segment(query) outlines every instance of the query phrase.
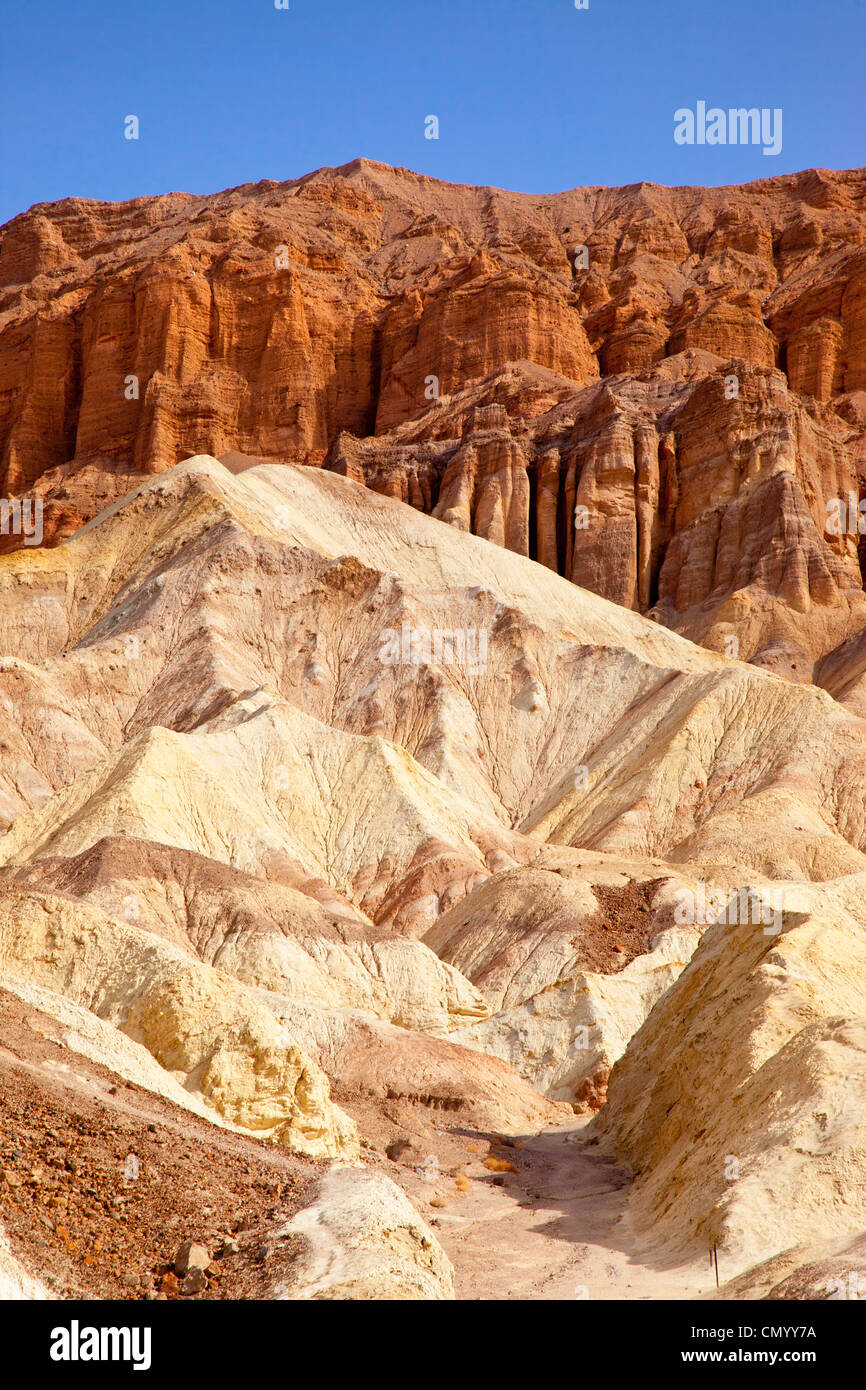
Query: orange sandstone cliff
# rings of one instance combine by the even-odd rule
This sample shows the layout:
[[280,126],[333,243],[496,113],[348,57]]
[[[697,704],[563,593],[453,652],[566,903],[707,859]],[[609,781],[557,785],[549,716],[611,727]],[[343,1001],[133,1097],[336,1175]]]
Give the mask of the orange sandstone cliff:
[[811,171],[730,188],[583,188],[543,197],[449,184],[365,160],[284,183],[266,181],[209,196],[174,194],[111,205],[77,198],[36,206],[5,225],[0,239],[0,493],[43,497],[46,543],[62,540],[141,478],[204,451],[243,467],[245,457],[324,466],[542,563],[581,585],[711,647],[859,700],[860,634],[866,623],[856,511],[866,469],[866,171]]

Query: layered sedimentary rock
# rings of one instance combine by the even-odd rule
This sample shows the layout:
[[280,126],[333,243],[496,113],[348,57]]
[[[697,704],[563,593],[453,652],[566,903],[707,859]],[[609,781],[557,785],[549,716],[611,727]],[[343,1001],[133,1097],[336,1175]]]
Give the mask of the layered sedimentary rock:
[[[284,183],[265,181],[205,197],[177,194],[114,205],[79,199],[36,206],[5,226],[0,241],[0,492],[43,497],[46,540],[61,539],[140,479],[198,451],[328,467],[546,565],[574,581],[723,652],[734,638],[737,654],[798,681],[820,678],[815,665],[863,629],[864,611],[856,514],[866,455],[866,184],[863,173],[814,170],[734,188],[588,188],[542,197],[452,185],[361,159]],[[828,531],[828,510],[854,498],[854,526]]]
[[[847,1241],[862,1227],[862,887],[866,870],[866,724],[834,694],[709,650],[492,539],[325,469],[233,458],[196,457],[145,481],[56,548],[24,548],[0,558],[0,810],[0,977],[7,997],[54,1025],[74,1069],[87,1062],[228,1135],[311,1158],[400,1166],[408,1149],[419,1188],[450,1146],[498,1133],[514,1144],[598,1108],[597,1137],[634,1178],[627,1208],[651,1258],[687,1265],[715,1242],[730,1274],[832,1234]],[[284,1284],[287,1297],[450,1297],[449,1267],[420,1222],[389,1191],[347,1211],[337,1190],[321,1223],[345,1235],[346,1264],[329,1280],[314,1257]],[[859,680],[856,643],[826,662],[840,688]],[[379,1251],[373,1268],[354,1261],[367,1233]],[[484,1174],[508,1177],[510,1159],[493,1156]],[[383,1243],[380,1217],[406,1233]]]
[[107,918],[94,909],[58,897],[12,891],[0,901],[0,970],[63,996],[114,1025],[148,1050],[166,1071],[206,1099],[221,1115],[248,1131],[264,1133],[310,1156],[356,1157],[357,1140],[352,1123],[330,1102],[327,1080],[250,991],[223,974],[188,960],[183,954],[129,924]]
[[530,867],[496,875],[469,897],[442,914],[425,939],[437,952],[480,986],[495,1010],[489,1018],[468,1022],[452,1034],[454,1040],[504,1059],[547,1095],[593,1111],[602,1103],[612,1065],[622,1055],[630,1038],[689,961],[700,937],[701,924],[676,922],[677,893],[694,896],[698,886],[659,863],[651,864],[545,848]]
[[[747,658],[795,681],[813,680],[817,660],[861,630],[865,615],[856,523],[849,525],[859,497],[863,431],[859,412],[855,428],[825,407],[793,394],[780,370],[688,350],[636,376],[616,376],[569,395],[530,422],[509,415],[504,405],[473,404],[497,395],[502,377],[493,377],[386,436],[359,440],[341,435],[325,465],[544,564],[582,586],[648,615],[710,648]],[[530,399],[538,373],[523,364],[513,370],[515,397]]]
[[[855,1236],[864,1227],[863,1173],[866,1162],[866,1104],[863,877],[856,874],[820,888],[791,884],[779,906],[778,923],[722,922],[707,929],[691,963],[634,1037],[611,1075],[606,1106],[596,1122],[604,1138],[631,1167],[636,1182],[629,1210],[649,1245],[669,1251],[718,1247],[735,1273],[786,1248]],[[839,1201],[841,1173],[846,1196]]]
[[[583,1155],[560,1135],[556,1172],[598,1154],[621,1166],[623,1248],[650,1267],[689,1271],[715,1247],[730,1296],[822,1297],[828,1280],[860,1270],[865,1169],[866,614],[859,504],[866,483],[866,177],[824,170],[762,181],[741,189],[582,189],[544,198],[458,187],[367,162],[211,196],[139,199],[123,206],[71,200],[30,210],[0,231],[0,495],[44,503],[41,544],[4,508],[0,527],[0,1018],[4,1071],[23,1111],[165,1116],[194,1152],[259,1154],[263,1161],[321,1168],[337,1162],[270,1235],[302,1253],[277,1284],[261,1271],[247,1296],[299,1299],[453,1297],[450,1235],[478,1219],[478,1183],[517,1180],[528,1137],[598,1111]],[[15,1297],[53,1290],[24,1257],[17,1197],[0,1232],[0,1286]],[[25,1180],[1,1165],[4,1199]],[[94,1289],[89,1265],[65,1287]],[[462,1223],[447,1210],[464,1198],[474,1215]]]
[[29,861],[15,877],[20,884],[74,895],[161,936],[183,950],[253,986],[317,1007],[363,1009],[389,1022],[438,1035],[490,1011],[483,995],[424,945],[377,926],[321,880],[305,893],[279,880],[267,880],[190,851],[117,834],[100,841],[77,856]]

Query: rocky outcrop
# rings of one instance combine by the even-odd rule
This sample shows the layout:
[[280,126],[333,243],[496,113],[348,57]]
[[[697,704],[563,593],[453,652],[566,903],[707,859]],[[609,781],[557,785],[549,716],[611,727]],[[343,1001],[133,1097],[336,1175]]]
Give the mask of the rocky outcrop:
[[282,184],[268,181],[204,197],[179,194],[112,205],[77,199],[37,206],[6,225],[0,240],[0,491],[43,498],[45,538],[61,540],[140,479],[197,452],[326,466],[554,569],[563,576],[722,652],[734,638],[737,654],[798,682],[814,679],[816,664],[862,629],[865,615],[857,530],[827,531],[828,509],[859,495],[866,478],[866,209],[864,173],[814,170],[734,188],[584,188],[542,198],[452,185],[362,159]]
[[0,970],[62,995],[110,1022],[146,1048],[166,1070],[205,1098],[219,1113],[245,1130],[265,1134],[311,1156],[356,1157],[358,1141],[350,1120],[331,1104],[327,1080],[253,994],[229,977],[191,961],[175,949],[133,926],[113,921],[90,907],[58,897],[10,892],[0,899]]
[[[687,350],[635,378],[617,376],[573,394],[529,422],[506,414],[506,406],[466,404],[480,394],[477,387],[387,436],[354,441],[340,435],[325,465],[537,561],[615,602],[644,613],[713,649],[758,663],[792,680],[812,680],[817,660],[862,628],[865,612],[856,528],[848,525],[849,498],[859,498],[862,433],[830,410],[793,394],[779,370]],[[846,505],[844,529],[833,533],[840,502]],[[486,381],[487,395],[496,396],[500,377]]]
[[[316,1160],[360,1160],[396,1175],[432,1211],[447,1249],[459,1204],[483,1213],[490,1188],[545,1162],[540,1132],[557,1127],[557,1165],[573,1151],[574,1112],[598,1111],[597,1146],[633,1174],[628,1217],[651,1259],[685,1268],[715,1242],[731,1275],[827,1232],[847,1241],[862,1224],[862,889],[866,867],[866,724],[831,693],[707,649],[497,542],[328,470],[237,460],[199,457],[149,478],[56,549],[26,548],[0,557],[0,808],[0,970],[9,993],[82,1073],[98,1067],[227,1138]],[[409,1231],[372,1266],[317,1259],[297,1286],[305,1297],[449,1297],[447,1275],[412,1214]],[[826,662],[840,696],[860,678],[856,643]],[[514,517],[507,488],[478,472],[498,525]],[[379,1235],[346,1217],[349,1250],[379,1249]],[[489,402],[471,427],[496,433],[503,419]]]
[[672,859],[712,878],[720,866],[762,876],[830,877],[863,868],[866,824],[856,788],[865,753],[861,723],[822,691],[792,686],[747,664],[708,653],[661,627],[577,588],[539,565],[320,470],[265,467],[234,477],[213,460],[193,460],[147,485],[56,552],[22,551],[3,560],[0,613],[33,612],[32,622],[8,625],[0,694],[9,714],[0,774],[7,824],[1,858],[11,869],[31,860],[80,855],[109,834],[158,841],[317,896],[317,884],[377,924],[416,938],[492,873],[530,862],[545,839],[623,856]]
[[[230,1130],[238,1128],[199,1093],[182,1085],[175,1075],[161,1066],[147,1048],[82,1004],[76,1003],[68,995],[35,983],[33,977],[40,972],[27,970],[23,961],[11,966],[26,973],[0,973],[0,986],[8,1000],[10,995],[60,1025],[57,1035],[63,1046],[79,1058],[86,1057],[112,1074],[208,1121]],[[65,988],[63,978],[53,977],[58,989]]]
[[306,893],[278,880],[267,880],[189,851],[121,835],[107,837],[77,856],[29,861],[14,877],[25,885],[73,894],[110,914],[129,920],[248,984],[315,1007],[365,1010],[390,1023],[442,1035],[468,1020],[485,1016],[490,1010],[482,994],[424,944],[376,926],[323,880],[308,883]]
[[[596,1122],[599,1131],[636,1178],[629,1211],[650,1245],[670,1253],[718,1247],[730,1276],[789,1247],[852,1236],[862,1230],[866,1213],[860,1196],[866,1156],[863,1058],[865,1046],[862,875],[820,889],[790,884],[778,904],[778,922],[767,925],[761,917],[722,920],[707,929],[692,961],[634,1037],[611,1075],[606,1105]],[[838,1201],[838,1173],[853,1175],[845,1200]]]
[[277,1288],[272,1296],[291,1301],[357,1301],[454,1300],[454,1271],[438,1240],[397,1185],[382,1175],[348,1169],[333,1169],[324,1179],[316,1203],[298,1212],[284,1230],[284,1234],[304,1238],[304,1247],[292,1267],[290,1283]]
[[546,849],[529,869],[517,869],[494,876],[471,896],[442,915],[426,937],[436,950],[482,987],[496,1010],[489,1018],[465,1024],[451,1035],[454,1040],[507,1061],[546,1096],[569,1103],[577,1110],[597,1110],[603,1101],[610,1070],[636,1031],[691,958],[701,933],[701,924],[680,925],[675,921],[678,895],[695,896],[697,885],[681,878],[658,879],[661,866],[625,861],[618,865],[611,855],[586,863],[586,855]]

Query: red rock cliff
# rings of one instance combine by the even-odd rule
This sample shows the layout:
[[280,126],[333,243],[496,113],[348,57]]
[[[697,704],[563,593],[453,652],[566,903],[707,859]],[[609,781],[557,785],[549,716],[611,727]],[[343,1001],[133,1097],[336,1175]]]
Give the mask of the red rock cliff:
[[262,182],[206,197],[178,194],[111,205],[78,199],[34,207],[0,232],[0,490],[4,496],[34,491],[46,498],[46,538],[60,540],[140,477],[198,452],[247,454],[290,463],[324,464],[550,566],[576,581],[721,650],[736,635],[739,654],[808,680],[816,661],[866,627],[857,535],[826,532],[827,506],[860,490],[866,435],[866,171],[811,171],[734,188],[586,188],[544,197],[457,186],[360,160],[289,183]]

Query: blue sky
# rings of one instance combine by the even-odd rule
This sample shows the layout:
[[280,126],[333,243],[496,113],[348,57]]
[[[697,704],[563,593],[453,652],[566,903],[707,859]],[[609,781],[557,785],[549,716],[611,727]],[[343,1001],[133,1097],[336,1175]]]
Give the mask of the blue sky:
[[[589,9],[577,11],[571,0],[291,0],[288,11],[266,0],[0,0],[0,223],[34,203],[74,195],[113,200],[177,190],[207,192],[262,178],[286,179],[363,155],[463,183],[488,183],[529,192],[554,192],[581,184],[739,182],[814,166],[845,168],[864,164],[866,9],[865,0],[656,0],[589,0]],[[701,100],[711,106],[783,109],[783,145],[778,156],[765,156],[758,145],[675,145],[673,112]],[[124,140],[123,119],[133,113],[140,119],[140,139]],[[424,139],[424,119],[439,116],[439,140]]]

